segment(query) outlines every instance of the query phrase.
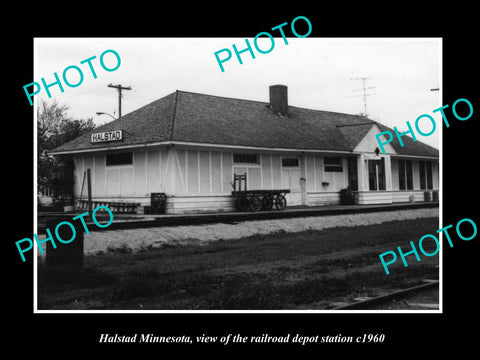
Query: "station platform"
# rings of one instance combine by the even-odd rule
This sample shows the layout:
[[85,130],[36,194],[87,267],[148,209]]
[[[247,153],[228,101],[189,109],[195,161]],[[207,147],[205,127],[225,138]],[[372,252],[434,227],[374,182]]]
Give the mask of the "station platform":
[[[308,206],[288,207],[281,211],[276,210],[253,212],[235,212],[176,214],[114,214],[114,218],[112,223],[108,228],[102,229],[95,226],[88,227],[93,231],[141,228],[151,227],[179,226],[218,223],[225,223],[234,224],[242,221],[259,220],[265,220],[300,217],[323,216],[373,212],[394,211],[424,208],[432,208],[439,207],[439,201],[433,201],[429,202],[404,203],[386,204],[364,205],[339,205],[314,207]],[[44,233],[48,223],[49,224],[70,218],[70,219],[84,212],[83,210],[78,212],[65,213],[49,212],[39,212],[37,218],[38,235]],[[87,225],[93,222],[85,217]],[[102,217],[97,215],[97,220],[101,223]]]

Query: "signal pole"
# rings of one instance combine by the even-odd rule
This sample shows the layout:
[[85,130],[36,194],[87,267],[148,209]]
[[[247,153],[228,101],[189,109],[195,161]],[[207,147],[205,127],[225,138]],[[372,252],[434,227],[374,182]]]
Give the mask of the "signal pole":
[[118,97],[119,109],[119,113],[118,117],[120,118],[122,115],[121,110],[121,106],[122,90],[131,90],[131,86],[127,87],[122,87],[120,84],[116,85],[112,85],[111,83],[107,86],[111,88],[116,88],[118,91]]

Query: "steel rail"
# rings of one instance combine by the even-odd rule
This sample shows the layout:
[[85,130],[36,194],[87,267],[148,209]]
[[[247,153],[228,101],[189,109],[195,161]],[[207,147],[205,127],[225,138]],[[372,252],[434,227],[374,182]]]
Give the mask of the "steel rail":
[[440,281],[436,280],[428,283],[419,285],[393,292],[392,293],[375,297],[365,300],[355,302],[350,304],[336,307],[331,310],[341,310],[360,309],[364,309],[376,305],[401,298],[406,296],[437,287],[438,287]]

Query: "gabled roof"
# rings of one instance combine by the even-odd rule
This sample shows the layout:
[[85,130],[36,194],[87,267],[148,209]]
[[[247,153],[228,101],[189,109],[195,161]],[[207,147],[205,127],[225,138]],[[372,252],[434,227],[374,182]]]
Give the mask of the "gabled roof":
[[[123,142],[90,144],[90,134],[82,136],[51,151],[52,154],[109,148],[174,141],[208,144],[283,149],[308,150],[352,151],[375,122],[361,116],[301,108],[292,106],[288,106],[288,117],[280,116],[272,111],[268,103],[264,102],[229,98],[181,91],[177,91],[164,97],[109,123],[95,129],[94,133],[115,130],[124,130]],[[438,157],[438,150],[426,145],[403,137],[408,146],[402,147],[397,143],[391,142],[396,151],[401,154]],[[382,129],[390,129],[380,124],[376,124]]]
[[347,143],[352,150],[355,149],[360,142],[365,136],[375,123],[371,121],[370,122],[366,122],[359,124],[338,125],[337,127],[345,139]]

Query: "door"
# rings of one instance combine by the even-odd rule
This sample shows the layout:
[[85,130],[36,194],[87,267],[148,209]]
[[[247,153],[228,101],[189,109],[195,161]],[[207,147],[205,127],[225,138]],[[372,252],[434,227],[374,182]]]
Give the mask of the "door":
[[385,177],[385,166],[384,157],[379,160],[368,160],[369,190],[386,190]]
[[358,179],[357,162],[357,158],[355,157],[349,157],[347,158],[348,166],[348,183],[350,190],[355,191],[359,190],[358,189]]
[[290,193],[285,195],[287,202],[287,206],[295,206],[302,205],[302,191],[303,187],[301,174],[300,161],[298,157],[283,157],[282,160],[282,189],[290,189]]

